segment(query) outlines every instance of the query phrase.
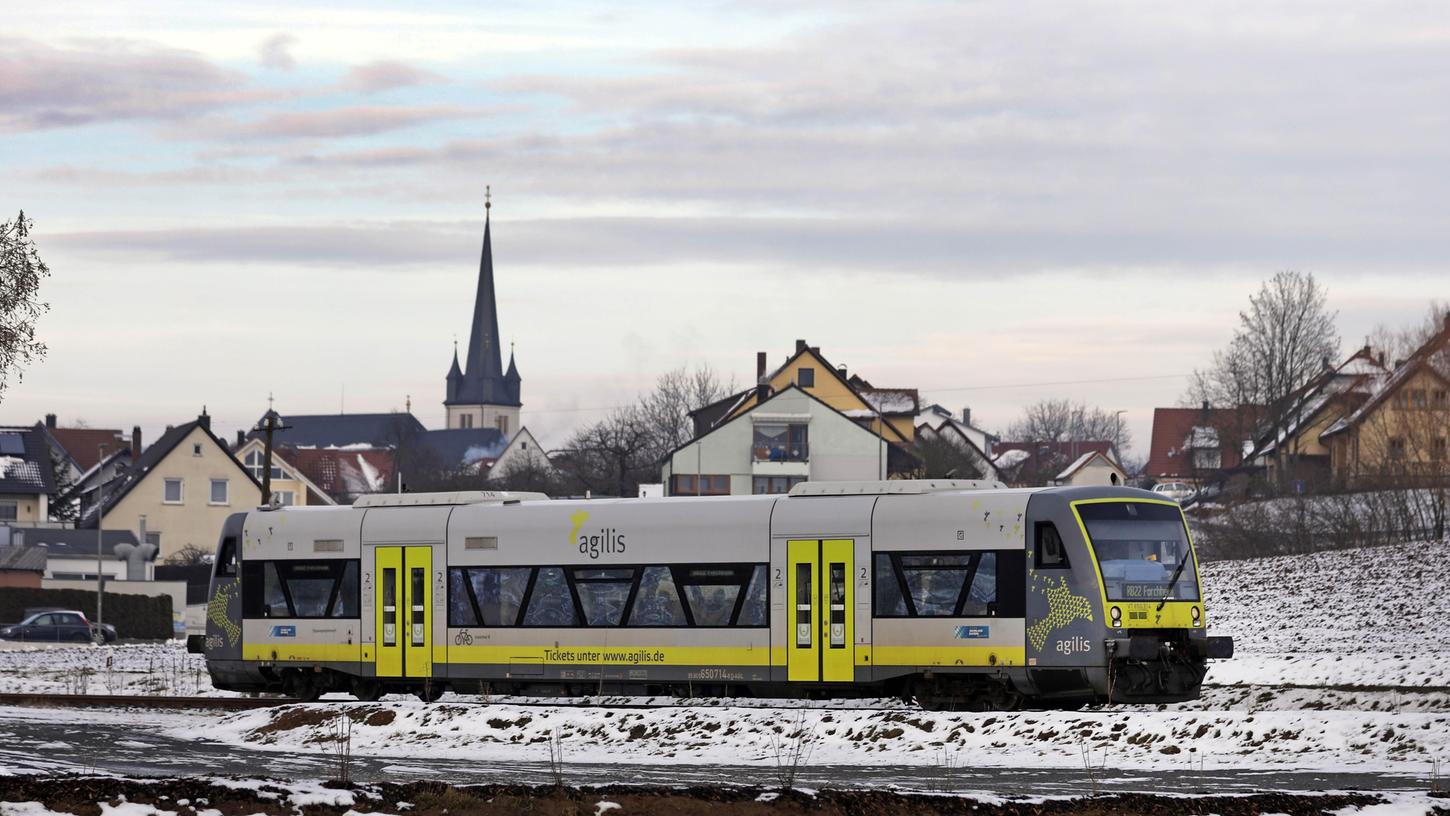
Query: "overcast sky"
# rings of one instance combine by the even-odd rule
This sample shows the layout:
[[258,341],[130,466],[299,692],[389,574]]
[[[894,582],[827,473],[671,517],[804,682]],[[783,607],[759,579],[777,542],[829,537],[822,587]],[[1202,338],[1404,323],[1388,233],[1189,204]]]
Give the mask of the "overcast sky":
[[284,414],[412,409],[429,427],[441,427],[443,386],[454,338],[467,338],[486,185],[491,185],[501,334],[517,344],[526,422],[547,445],[646,387],[662,369],[704,362],[747,383],[759,349],[779,364],[801,337],[879,386],[905,386],[1001,429],[1030,401],[1056,395],[1121,410],[1145,456],[1153,407],[1179,404],[1188,373],[1228,339],[1238,311],[1263,278],[1287,267],[1316,273],[1327,284],[1347,350],[1378,324],[1418,323],[1430,298],[1450,296],[1450,9],[1440,2],[1186,3],[655,3],[355,3],[349,11],[300,2],[215,4],[133,2],[24,3],[9,11],[0,38],[0,210],[25,209],[53,275],[42,291],[52,308],[38,329],[51,354],[5,394],[0,421],[28,424],[47,412],[94,425],[157,430],[209,408],[222,434],[254,423],[272,392]]

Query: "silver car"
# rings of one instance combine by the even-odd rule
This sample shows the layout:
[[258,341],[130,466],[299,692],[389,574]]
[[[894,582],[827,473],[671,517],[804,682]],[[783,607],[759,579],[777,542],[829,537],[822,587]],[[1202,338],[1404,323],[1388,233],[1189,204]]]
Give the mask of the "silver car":
[[1194,496],[1197,492],[1195,488],[1185,482],[1177,481],[1159,483],[1152,488],[1152,492],[1164,498],[1172,499],[1178,503]]

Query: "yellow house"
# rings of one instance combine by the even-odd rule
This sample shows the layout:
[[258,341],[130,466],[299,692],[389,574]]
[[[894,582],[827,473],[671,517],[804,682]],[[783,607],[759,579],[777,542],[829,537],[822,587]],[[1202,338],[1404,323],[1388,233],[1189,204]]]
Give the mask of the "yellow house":
[[1382,384],[1368,400],[1330,425],[1321,435],[1320,440],[1328,449],[1335,477],[1346,482],[1360,481],[1370,477],[1416,479],[1450,477],[1450,379],[1432,364],[1434,356],[1450,343],[1450,315],[1446,315],[1445,326],[1392,373],[1385,377]]
[[40,426],[0,428],[0,524],[7,522],[46,522],[49,517],[49,503],[56,491],[50,453]]
[[[335,501],[311,480],[296,466],[286,459],[286,448],[274,447],[271,468],[270,488],[275,502],[283,506],[336,505]],[[233,456],[259,484],[263,481],[265,462],[265,442],[256,437],[246,440],[233,451]]]
[[766,372],[766,353],[757,354],[756,387],[734,395],[693,412],[697,436],[751,410],[766,398],[794,386],[892,443],[908,447],[914,442],[919,400],[916,388],[877,388],[858,376],[848,376],[844,366],[834,366],[823,357],[818,347],[809,346],[805,340],[797,340],[794,354],[771,373]]
[[[210,553],[215,551],[223,521],[232,513],[253,509],[261,503],[261,486],[210,430],[210,417],[204,412],[197,420],[171,428],[141,454],[125,472],[102,487],[105,526],[109,529],[129,529],[136,532],[139,539],[158,546],[158,559],[164,560],[191,546]],[[84,517],[79,526],[94,529],[99,521],[94,510]]]
[[1292,464],[1294,471],[1291,478],[1323,483],[1334,478],[1329,445],[1322,436],[1342,418],[1353,412],[1368,400],[1387,373],[1381,359],[1375,357],[1366,345],[1336,367],[1324,371],[1292,397],[1276,438],[1271,434],[1261,439],[1252,458],[1265,466],[1270,481],[1278,481]]

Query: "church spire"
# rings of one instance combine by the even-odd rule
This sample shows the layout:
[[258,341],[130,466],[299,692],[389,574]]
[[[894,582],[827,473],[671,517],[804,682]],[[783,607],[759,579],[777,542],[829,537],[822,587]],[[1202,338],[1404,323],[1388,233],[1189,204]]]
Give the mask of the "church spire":
[[503,372],[500,347],[491,245],[491,234],[489,214],[491,207],[491,191],[487,191],[485,201],[486,219],[473,318],[464,371],[470,381],[485,381],[502,376]]

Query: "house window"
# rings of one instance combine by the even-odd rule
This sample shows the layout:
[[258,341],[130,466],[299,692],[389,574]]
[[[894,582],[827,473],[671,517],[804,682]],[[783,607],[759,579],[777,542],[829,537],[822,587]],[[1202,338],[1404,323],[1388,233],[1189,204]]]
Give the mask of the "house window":
[[799,476],[757,476],[753,478],[752,492],[757,495],[778,494],[786,494],[796,485],[806,481],[807,477]]
[[1400,437],[1390,438],[1388,445],[1388,452],[1389,458],[1396,460],[1401,460],[1405,458],[1406,448],[1405,439]]
[[293,491],[287,490],[281,490],[279,491],[273,491],[273,496],[281,506],[292,506],[295,501],[295,495]]
[[179,478],[166,478],[164,482],[163,502],[170,504],[181,504],[183,501],[183,480]]
[[708,495],[730,495],[730,475],[700,474],[677,474],[672,476],[670,494],[677,496]]
[[797,381],[799,386],[803,388],[810,388],[815,386],[814,368],[810,367],[802,367],[798,369]]
[[210,479],[210,503],[222,505],[229,503],[229,483],[227,479]]
[[1410,406],[1411,408],[1423,410],[1428,407],[1427,396],[1427,392],[1423,389],[1414,389],[1409,392]]
[[459,427],[466,429],[473,427],[473,418],[471,414],[462,414],[459,418],[460,422]]
[[[254,450],[245,456],[245,465],[255,479],[259,482],[263,480],[264,453],[259,450]],[[280,467],[275,464],[271,468],[271,479],[276,480],[287,478]]]
[[1204,449],[1198,449],[1193,451],[1193,464],[1195,468],[1202,470],[1216,470],[1221,467],[1222,459],[1221,451],[1217,449],[1206,448]]
[[147,532],[145,539],[145,543],[153,545],[157,548],[158,552],[161,544],[161,532]]
[[501,415],[496,418],[496,426],[501,433],[506,435],[509,431],[508,415]]
[[193,456],[198,456],[198,457],[202,455],[202,443],[193,443]]
[[14,502],[0,502],[0,520],[18,520],[18,503]]
[[1432,407],[1436,410],[1445,410],[1450,407],[1450,391],[1442,389],[1438,389],[1433,392]]
[[753,455],[755,461],[790,462],[808,461],[808,426],[804,424],[759,424],[754,426],[753,443]]
[[1391,401],[1394,408],[1399,409],[1404,409],[1407,404],[1407,396],[1405,391],[1397,391],[1392,397]]

